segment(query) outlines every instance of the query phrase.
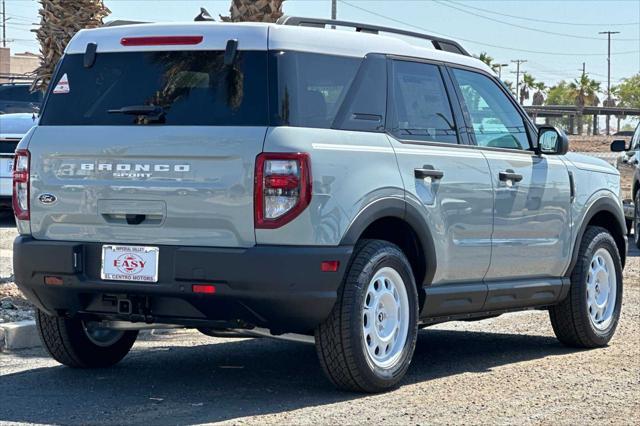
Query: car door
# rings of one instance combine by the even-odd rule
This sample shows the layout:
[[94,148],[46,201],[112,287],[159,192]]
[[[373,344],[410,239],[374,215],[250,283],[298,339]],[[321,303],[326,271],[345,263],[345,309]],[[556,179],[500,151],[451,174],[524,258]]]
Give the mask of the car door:
[[494,191],[494,218],[491,263],[485,279],[489,281],[514,278],[541,277],[558,277],[563,274],[571,252],[571,223],[570,210],[571,194],[569,172],[560,158],[536,154],[532,140],[535,135],[514,100],[494,78],[482,73],[460,68],[450,68],[462,100],[469,132],[489,163]]
[[[461,112],[457,98],[443,68],[438,64],[399,59],[389,61],[390,94],[387,123],[388,135],[396,155],[405,188],[407,202],[421,212],[424,229],[419,231],[430,233],[434,242],[437,266],[431,285],[436,286],[452,283],[472,282],[481,283],[490,263],[490,240],[492,229],[492,187],[488,164],[481,152],[465,143],[467,139],[459,125]],[[484,288],[483,284],[477,288],[477,296],[484,300]],[[452,110],[451,97],[454,101]]]

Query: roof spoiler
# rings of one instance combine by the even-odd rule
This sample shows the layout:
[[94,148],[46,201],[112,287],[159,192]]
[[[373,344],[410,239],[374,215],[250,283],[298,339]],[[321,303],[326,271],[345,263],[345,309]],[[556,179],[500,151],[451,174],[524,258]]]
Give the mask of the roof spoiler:
[[435,49],[452,53],[460,54],[466,56],[471,56],[458,42],[437,36],[409,31],[387,27],[366,24],[354,22],[326,19],[283,16],[276,23],[282,25],[314,27],[314,28],[343,27],[354,28],[356,32],[375,34],[382,32],[401,35],[430,41]]
[[113,20],[115,21],[110,21],[104,24],[103,27],[113,27],[130,25],[141,24],[148,24],[152,22],[137,21],[121,20]]

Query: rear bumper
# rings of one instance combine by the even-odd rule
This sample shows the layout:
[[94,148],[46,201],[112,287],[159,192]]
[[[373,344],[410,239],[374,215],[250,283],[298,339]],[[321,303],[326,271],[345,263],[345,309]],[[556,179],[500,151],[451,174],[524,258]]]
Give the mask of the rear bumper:
[[[309,333],[328,316],[332,308],[352,251],[350,246],[329,247],[261,246],[245,249],[223,249],[203,247],[160,246],[158,284],[104,281],[100,279],[101,255],[101,244],[34,240],[30,237],[18,236],[14,242],[14,272],[17,285],[36,306],[52,315],[97,319],[116,319],[128,321],[167,323],[198,327],[227,327],[243,325],[265,327],[277,332]],[[216,286],[215,294],[208,295],[192,293],[192,284],[211,284]],[[341,263],[337,272],[321,272],[320,263],[327,260],[337,260]],[[118,300],[131,300],[132,314],[124,314],[118,311]],[[62,285],[45,285],[44,276],[62,277]]]

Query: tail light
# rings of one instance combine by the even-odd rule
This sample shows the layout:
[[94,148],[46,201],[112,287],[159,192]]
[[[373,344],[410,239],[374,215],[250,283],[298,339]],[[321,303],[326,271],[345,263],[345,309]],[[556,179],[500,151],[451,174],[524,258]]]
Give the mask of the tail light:
[[309,155],[305,153],[261,153],[256,160],[255,187],[254,199],[255,217],[255,228],[272,229],[280,227],[290,222],[302,212],[310,203],[312,190],[310,164]]
[[13,205],[14,213],[17,219],[22,220],[29,220],[30,218],[29,194],[30,166],[30,154],[28,150],[17,150],[14,158],[13,177],[13,197],[12,201]]

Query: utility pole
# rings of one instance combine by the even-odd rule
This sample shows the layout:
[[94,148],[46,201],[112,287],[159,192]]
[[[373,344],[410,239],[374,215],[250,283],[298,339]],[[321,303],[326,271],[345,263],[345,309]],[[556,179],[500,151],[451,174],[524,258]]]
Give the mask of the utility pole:
[[582,75],[585,75],[586,73],[586,62],[583,62],[581,72],[582,70]]
[[517,65],[517,69],[515,72],[511,71],[517,75],[516,82],[516,95],[519,102],[521,98],[520,93],[520,65],[525,63],[528,61],[526,60],[518,59],[516,60],[511,60],[512,63],[516,63]]
[[337,0],[332,0],[331,17],[332,20],[336,20],[337,18]]
[[6,13],[6,7],[5,0],[2,0],[2,47],[6,47],[7,40],[6,35],[6,20],[7,22]]
[[[603,31],[598,34],[607,34],[608,38],[608,49],[607,60],[608,64],[607,85],[607,106],[610,106],[611,102],[611,36],[615,34],[619,34],[621,32],[613,31]],[[607,135],[610,135],[610,115],[607,114],[606,119],[606,129]]]
[[510,65],[508,64],[494,64],[493,66],[498,69],[499,79],[502,80],[502,69],[503,67],[507,67]]

